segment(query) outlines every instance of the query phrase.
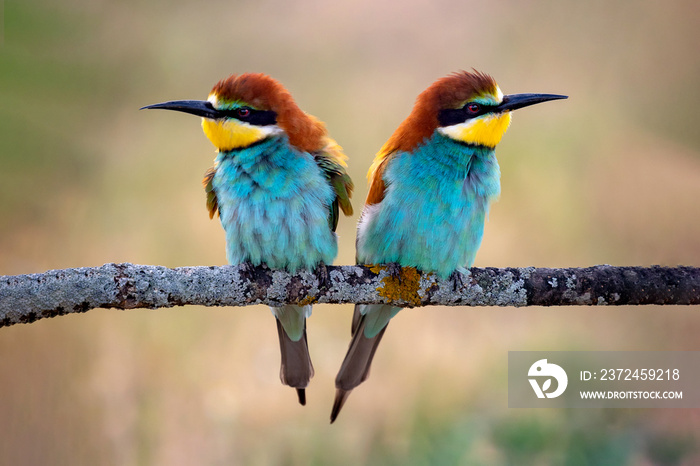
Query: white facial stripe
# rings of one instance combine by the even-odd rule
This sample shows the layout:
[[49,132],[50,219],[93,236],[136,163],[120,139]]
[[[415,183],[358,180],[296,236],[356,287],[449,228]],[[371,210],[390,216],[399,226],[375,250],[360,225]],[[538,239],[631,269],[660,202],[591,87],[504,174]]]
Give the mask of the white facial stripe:
[[496,86],[496,95],[497,101],[499,104],[502,103],[504,95],[501,90],[500,87]]
[[444,127],[439,127],[438,130],[442,135],[448,136],[454,139],[460,140],[460,137],[464,131],[476,124],[478,120],[491,115],[483,115],[478,117],[467,120],[461,123],[448,126]]
[[250,124],[250,123],[231,118],[230,120],[238,126],[243,128],[257,131],[260,135],[265,137],[282,133],[284,131],[277,125],[271,125],[259,126]]
[[256,128],[261,131],[261,132],[265,137],[273,135],[281,134],[283,131],[279,126],[275,125],[257,126],[251,125],[245,122],[239,122],[243,125]]

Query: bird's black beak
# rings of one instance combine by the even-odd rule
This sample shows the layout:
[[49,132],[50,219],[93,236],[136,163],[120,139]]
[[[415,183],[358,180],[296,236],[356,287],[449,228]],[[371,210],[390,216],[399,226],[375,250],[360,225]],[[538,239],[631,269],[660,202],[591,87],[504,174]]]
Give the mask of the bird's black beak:
[[502,112],[509,111],[552,100],[567,99],[569,96],[549,94],[515,94],[511,95],[505,95],[501,104],[496,107],[495,112]]
[[189,100],[182,100],[178,101],[172,101],[145,106],[140,109],[162,109],[178,111],[191,114],[202,117],[212,119],[222,118],[224,115],[219,111],[215,109],[209,101]]

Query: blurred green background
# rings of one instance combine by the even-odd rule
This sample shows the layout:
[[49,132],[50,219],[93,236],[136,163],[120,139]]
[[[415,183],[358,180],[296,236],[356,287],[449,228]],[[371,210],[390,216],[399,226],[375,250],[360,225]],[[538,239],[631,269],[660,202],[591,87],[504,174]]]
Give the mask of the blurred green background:
[[[225,264],[223,229],[208,219],[200,179],[215,155],[196,118],[174,113],[138,112],[140,106],[172,99],[205,99],[212,85],[233,72],[263,71],[285,83],[303,109],[323,119],[349,156],[358,214],[367,189],[365,174],[375,152],[410,111],[416,95],[437,78],[456,70],[474,68],[493,74],[505,93],[540,92],[568,94],[571,99],[520,110],[497,152],[502,168],[502,197],[492,208],[475,266],[700,265],[700,15],[697,1],[496,1],[432,0],[328,2],[208,1],[7,0],[4,5],[0,77],[0,274],[10,275],[115,262],[176,266]],[[700,464],[700,410],[516,410],[507,408],[507,350],[699,350],[700,311],[699,307],[559,308],[434,308],[405,310],[391,325],[375,361],[371,378],[353,393],[336,424],[328,425],[336,374],[349,342],[351,306],[317,306],[309,323],[309,342],[316,371],[304,409],[278,380],[279,356],[273,319],[266,307],[115,311],[101,310],[0,329],[0,464],[142,465],[315,464],[662,464]],[[353,263],[355,219],[341,219],[339,264]]]

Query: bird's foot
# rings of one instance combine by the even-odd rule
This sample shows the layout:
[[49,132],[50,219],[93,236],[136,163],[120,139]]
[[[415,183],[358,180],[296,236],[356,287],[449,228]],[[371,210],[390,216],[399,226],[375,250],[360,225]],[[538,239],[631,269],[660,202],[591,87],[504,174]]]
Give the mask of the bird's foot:
[[330,281],[329,273],[327,267],[324,262],[319,262],[314,272],[318,279],[319,283],[319,288],[325,288],[329,285]]
[[467,270],[463,268],[458,268],[450,275],[450,279],[453,284],[453,291],[458,291],[466,287],[467,283],[465,280],[465,274]]
[[239,264],[239,272],[241,277],[247,281],[253,281],[256,267],[249,261]]
[[391,278],[397,280],[401,284],[402,278],[402,269],[401,265],[395,262],[385,264],[388,273]]

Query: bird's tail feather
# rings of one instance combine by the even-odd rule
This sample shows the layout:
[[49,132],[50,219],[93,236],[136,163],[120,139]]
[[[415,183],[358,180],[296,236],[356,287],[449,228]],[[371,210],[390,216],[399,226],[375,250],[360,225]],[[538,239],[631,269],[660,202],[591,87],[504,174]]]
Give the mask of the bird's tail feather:
[[363,382],[368,378],[371,364],[375,353],[378,346],[386,329],[385,325],[373,338],[366,338],[365,333],[366,317],[363,315],[359,315],[357,306],[353,320],[353,336],[347,353],[336,378],[336,395],[331,415],[331,423],[333,423],[337,417],[352,389]]
[[281,357],[280,378],[282,383],[296,389],[300,405],[305,405],[306,401],[305,390],[314,374],[314,370],[311,361],[308,348],[306,332],[306,324],[304,324],[303,336],[298,341],[294,341],[288,336],[279,320],[280,319],[276,319],[280,347]]

